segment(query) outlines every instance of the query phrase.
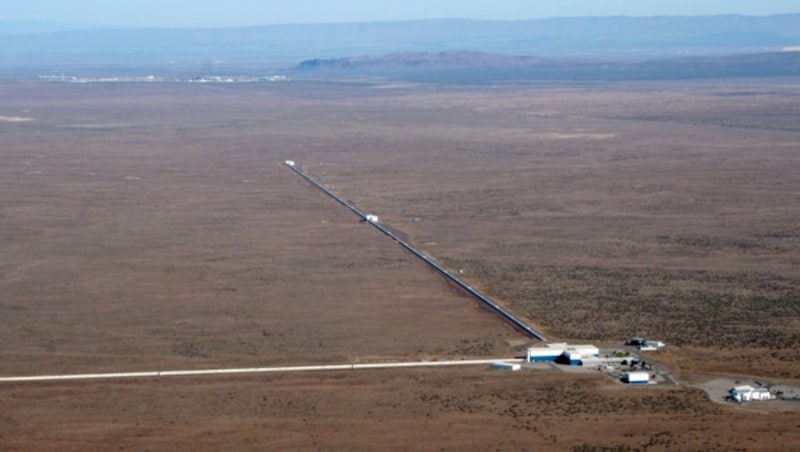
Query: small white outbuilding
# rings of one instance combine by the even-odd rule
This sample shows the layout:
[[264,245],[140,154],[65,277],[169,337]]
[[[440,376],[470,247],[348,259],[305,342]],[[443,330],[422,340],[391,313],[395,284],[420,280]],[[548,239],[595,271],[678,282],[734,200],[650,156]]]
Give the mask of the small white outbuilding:
[[625,374],[624,381],[632,385],[636,385],[649,384],[650,380],[650,375],[648,372],[638,371],[632,371]]
[[666,345],[660,341],[644,341],[639,347],[639,351],[655,351],[663,349]]
[[740,386],[736,386],[729,391],[732,400],[740,403],[757,400],[770,400],[776,397],[766,388],[761,387],[755,388],[749,385],[742,385]]

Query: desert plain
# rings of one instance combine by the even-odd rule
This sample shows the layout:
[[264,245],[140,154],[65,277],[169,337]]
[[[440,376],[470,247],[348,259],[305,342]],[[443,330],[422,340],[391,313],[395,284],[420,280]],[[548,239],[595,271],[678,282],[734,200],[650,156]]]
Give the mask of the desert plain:
[[363,210],[376,214],[411,243],[553,339],[615,345],[636,334],[666,341],[668,348],[655,357],[682,384],[631,389],[602,375],[547,371],[499,372],[484,368],[423,369],[0,385],[0,450],[71,450],[272,449],[787,450],[800,448],[800,412],[796,403],[766,402],[741,406],[714,402],[696,384],[720,376],[800,383],[800,86],[794,78],[702,81],[456,86],[317,81],[235,84],[110,83],[82,84],[21,82],[0,84],[0,372],[3,376],[312,364],[519,357],[527,338],[282,166],[288,158]]

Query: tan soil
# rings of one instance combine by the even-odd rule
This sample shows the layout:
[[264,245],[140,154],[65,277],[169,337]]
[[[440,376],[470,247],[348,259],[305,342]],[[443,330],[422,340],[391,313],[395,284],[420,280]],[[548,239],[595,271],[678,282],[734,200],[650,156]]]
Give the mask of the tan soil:
[[[669,343],[662,359],[678,373],[725,372],[791,381],[799,379],[800,283],[800,146],[798,88],[791,84],[731,82],[727,84],[647,84],[612,87],[372,90],[362,87],[323,85],[0,85],[5,115],[29,112],[37,121],[0,123],[0,354],[3,375],[499,356],[517,353],[520,335],[280,165],[291,158],[366,211],[377,214],[429,254],[556,339],[609,342],[640,333]],[[578,449],[776,450],[800,447],[799,413],[752,413],[711,403],[701,390],[687,388],[626,390],[602,377],[542,372],[501,373],[482,368],[312,375],[0,386],[0,448],[9,449],[353,449]]]

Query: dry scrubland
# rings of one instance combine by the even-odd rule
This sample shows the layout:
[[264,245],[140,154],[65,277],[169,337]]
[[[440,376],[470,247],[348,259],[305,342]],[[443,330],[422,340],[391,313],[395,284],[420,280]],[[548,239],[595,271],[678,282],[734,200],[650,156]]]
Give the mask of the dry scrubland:
[[266,378],[183,380],[176,382],[143,382],[47,385],[3,390],[2,434],[10,449],[27,449],[31,443],[44,450],[63,449],[75,450],[96,449],[153,450],[196,449],[276,450],[295,449],[352,450],[442,450],[658,450],[787,450],[800,443],[797,416],[784,413],[765,415],[721,406],[709,401],[700,389],[630,389],[608,383],[603,377],[545,373],[515,374],[467,368],[459,369],[382,371],[344,374],[295,374]]
[[[329,84],[206,86],[176,85],[1,85],[0,116],[27,121],[0,121],[0,355],[3,375],[512,355],[508,342],[521,337],[451,288],[393,244],[303,183],[279,164],[290,157],[365,210],[376,213],[420,247],[554,338],[615,342],[638,332],[670,343],[664,360],[688,379],[702,371],[800,380],[797,346],[800,331],[800,89],[793,83],[731,81],[716,83],[465,89],[418,87],[383,88]],[[475,369],[279,376],[247,379],[171,380],[92,384],[10,385],[0,386],[0,442],[13,449],[123,446],[246,447],[472,447],[647,448],[777,448],[800,443],[798,413],[765,414],[713,404],[698,390],[680,388],[625,391],[603,378],[531,373],[508,375]]]

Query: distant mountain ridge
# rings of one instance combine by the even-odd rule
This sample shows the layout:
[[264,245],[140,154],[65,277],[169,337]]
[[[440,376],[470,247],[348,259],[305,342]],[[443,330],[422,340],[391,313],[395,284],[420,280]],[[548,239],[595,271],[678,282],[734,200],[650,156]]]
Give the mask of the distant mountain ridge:
[[787,47],[800,45],[800,14],[768,16],[628,17],[599,17],[502,21],[488,21],[453,19],[394,22],[306,25],[279,25],[259,27],[211,29],[145,29],[79,30],[25,35],[0,33],[0,71],[23,67],[34,67],[38,70],[90,67],[200,71],[211,74],[215,71],[252,70],[287,67],[299,61],[316,58],[327,59],[359,55],[382,55],[394,53],[450,51],[464,49],[479,52],[513,55],[540,55],[546,57],[589,57],[621,59],[639,59],[685,55],[716,55],[774,51]]
[[610,60],[602,61],[571,58],[547,58],[503,55],[468,51],[428,53],[396,53],[383,56],[327,59],[312,59],[301,62],[293,69],[299,74],[325,74],[329,76],[347,76],[367,75],[426,82],[469,83],[487,83],[547,80],[574,81],[655,80],[674,79],[750,77],[800,77],[800,51],[760,53],[723,56],[664,58],[641,61]]
[[404,69],[408,70],[423,69],[478,67],[525,67],[553,63],[552,59],[528,56],[511,56],[493,53],[469,51],[444,51],[440,52],[424,52],[396,53],[380,56],[371,56],[349,57],[330,59],[311,59],[300,62],[294,69],[301,71],[318,70],[379,70]]
[[84,24],[64,23],[58,22],[36,21],[0,21],[0,36],[5,35],[26,35],[44,33],[50,33],[66,31],[98,29],[100,27]]

